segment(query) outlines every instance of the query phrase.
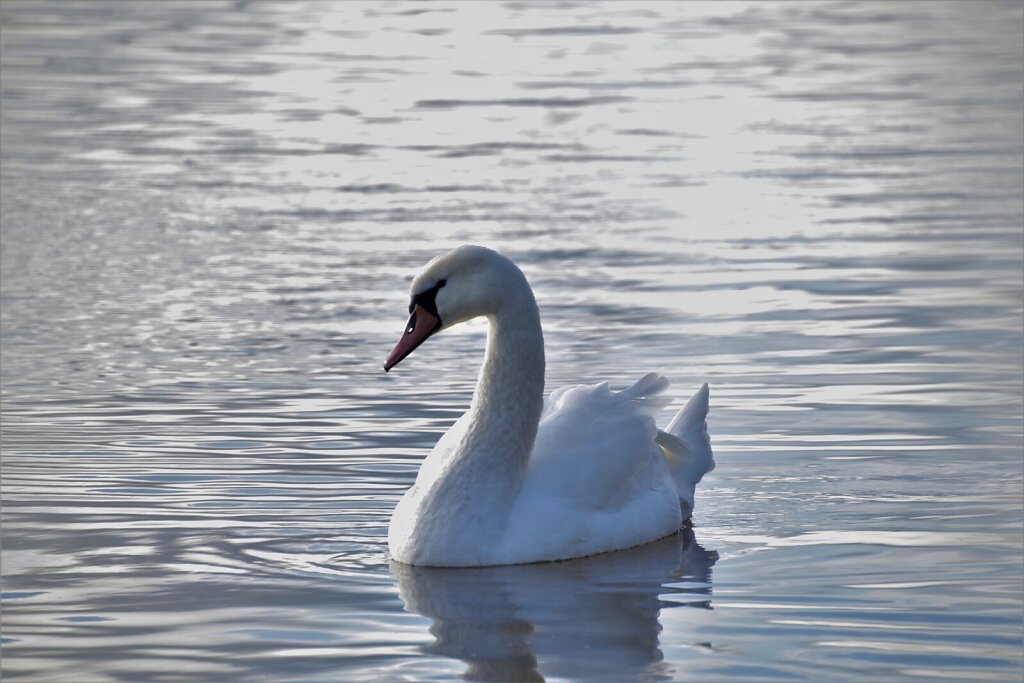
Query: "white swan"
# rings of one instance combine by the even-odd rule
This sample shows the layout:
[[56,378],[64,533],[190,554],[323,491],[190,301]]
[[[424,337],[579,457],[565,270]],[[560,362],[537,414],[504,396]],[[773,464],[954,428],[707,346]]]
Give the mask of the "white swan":
[[444,435],[424,461],[415,482],[397,505],[389,527],[388,542],[392,558],[406,564],[455,567],[528,563],[573,558],[640,545],[676,532],[693,510],[695,485],[714,465],[705,419],[708,409],[708,388],[705,383],[662,432],[648,413],[661,404],[654,397],[669,385],[665,378],[651,373],[624,391],[612,392],[606,384],[560,388],[544,400],[544,347],[538,307],[525,276],[512,261],[490,249],[466,245],[430,261],[411,284],[410,322],[383,367],[387,372],[435,332],[482,315],[489,319],[487,350],[470,408]]

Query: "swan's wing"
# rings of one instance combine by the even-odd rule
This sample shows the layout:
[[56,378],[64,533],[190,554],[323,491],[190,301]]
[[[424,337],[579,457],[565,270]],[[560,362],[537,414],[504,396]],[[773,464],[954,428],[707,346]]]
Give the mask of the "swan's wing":
[[648,490],[664,488],[666,471],[661,451],[655,442],[658,431],[649,412],[659,406],[653,398],[668,386],[667,380],[656,375],[648,375],[628,390],[612,392],[606,383],[562,388],[552,393],[544,410],[528,468],[524,490],[542,493],[566,500],[577,509],[613,510],[629,503]]
[[664,405],[663,393],[669,382],[664,377],[651,373],[623,392],[612,392],[606,385],[564,387],[552,393],[545,406],[527,476],[527,483],[544,493],[570,499],[577,506],[608,510],[626,504],[647,490],[663,488],[666,471],[673,483],[684,518],[693,511],[695,485],[715,467],[706,421],[709,408],[709,390],[706,384],[697,391],[663,431],[657,429],[650,414]]
[[[653,414],[667,405],[668,399],[663,396],[663,392],[670,386],[669,380],[658,373],[648,373],[628,389],[618,392],[609,392],[630,400],[639,408],[648,413]],[[581,400],[581,390],[590,390],[594,392],[609,388],[607,382],[597,385],[574,385],[558,388],[545,398],[541,421],[556,411],[565,409],[567,402],[573,405],[578,405]],[[565,398],[571,391],[573,396]]]
[[662,396],[663,392],[670,386],[669,380],[658,373],[648,373],[629,388],[619,393],[641,406],[652,408],[656,410],[667,404],[667,399]]
[[540,425],[523,486],[512,510],[498,550],[499,556],[512,560],[579,557],[649,542],[678,530],[682,520],[677,494],[661,449],[655,441],[658,430],[650,413],[667,382],[657,376],[648,376],[626,391],[612,392],[606,384],[570,387],[553,392]]

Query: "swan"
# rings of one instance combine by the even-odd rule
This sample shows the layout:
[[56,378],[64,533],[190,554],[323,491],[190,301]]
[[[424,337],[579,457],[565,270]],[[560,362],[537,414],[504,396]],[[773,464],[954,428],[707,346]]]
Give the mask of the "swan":
[[693,510],[695,485],[715,466],[706,425],[709,391],[705,383],[662,431],[656,428],[652,413],[663,404],[656,397],[670,385],[664,377],[651,372],[623,391],[612,391],[607,383],[559,388],[544,400],[545,356],[539,309],[527,278],[510,259],[486,247],[464,245],[429,261],[412,281],[407,327],[383,366],[388,372],[432,335],[481,315],[489,320],[485,357],[469,410],[450,427],[423,461],[415,481],[397,504],[387,532],[391,559],[411,565],[458,567],[520,564],[576,558],[645,544],[677,532]]

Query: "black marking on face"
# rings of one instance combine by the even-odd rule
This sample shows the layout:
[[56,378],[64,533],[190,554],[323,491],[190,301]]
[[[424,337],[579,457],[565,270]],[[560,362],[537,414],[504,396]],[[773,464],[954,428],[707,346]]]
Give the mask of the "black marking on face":
[[436,318],[440,319],[437,309],[436,302],[436,297],[437,293],[446,283],[446,279],[440,279],[436,285],[429,289],[412,296],[409,306],[409,310],[411,314],[417,304],[432,314]]

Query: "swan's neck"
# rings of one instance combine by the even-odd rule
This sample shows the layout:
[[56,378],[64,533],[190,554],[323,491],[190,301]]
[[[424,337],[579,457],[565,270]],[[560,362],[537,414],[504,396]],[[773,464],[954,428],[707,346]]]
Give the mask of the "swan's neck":
[[487,349],[471,407],[474,417],[464,453],[469,457],[485,459],[518,487],[533,447],[543,403],[545,361],[543,337],[537,304],[528,289],[526,295],[502,306],[501,310],[490,316]]
[[[523,279],[520,287],[511,286],[500,308],[488,315],[489,325],[487,349],[470,409],[465,417],[465,430],[450,453],[445,475],[433,495],[461,500],[466,508],[458,516],[480,527],[481,535],[500,533],[504,517],[521,488],[534,443],[543,406],[544,372],[544,347],[538,309],[531,290]],[[485,510],[469,511],[474,505],[483,505]]]

